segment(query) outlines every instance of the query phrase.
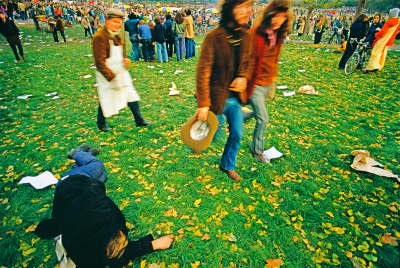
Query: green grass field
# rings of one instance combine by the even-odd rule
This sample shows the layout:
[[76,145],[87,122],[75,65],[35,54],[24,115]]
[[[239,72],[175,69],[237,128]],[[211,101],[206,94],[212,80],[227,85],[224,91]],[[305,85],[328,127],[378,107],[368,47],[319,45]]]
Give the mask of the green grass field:
[[[21,28],[27,58],[27,62],[16,64],[10,48],[2,37],[0,50],[0,107],[1,136],[0,195],[1,223],[0,230],[0,267],[55,267],[57,263],[52,240],[39,240],[31,230],[42,220],[50,217],[54,192],[52,187],[37,191],[28,184],[19,185],[18,181],[25,176],[34,176],[49,170],[58,178],[70,169],[73,163],[65,157],[67,152],[83,143],[101,147],[99,158],[104,162],[109,176],[106,186],[108,194],[122,210],[131,229],[130,238],[134,240],[151,232],[156,237],[174,233],[175,240],[170,249],[145,256],[132,262],[132,267],[148,267],[152,262],[164,267],[265,267],[268,260],[281,259],[285,267],[399,267],[399,247],[380,241],[383,234],[390,233],[392,237],[400,238],[399,211],[399,184],[396,180],[354,171],[350,166],[353,160],[351,151],[357,149],[369,150],[373,158],[395,174],[400,173],[399,51],[389,51],[385,67],[382,72],[365,75],[358,71],[349,76],[336,68],[341,56],[324,51],[335,46],[299,44],[284,45],[281,53],[277,85],[284,85],[297,92],[293,97],[283,97],[283,90],[277,90],[275,99],[266,103],[269,115],[269,123],[265,136],[265,149],[275,146],[284,156],[261,165],[250,156],[250,144],[255,123],[254,119],[246,123],[236,169],[243,178],[241,182],[235,183],[217,169],[226,138],[221,138],[201,154],[195,155],[180,139],[180,128],[197,110],[194,98],[196,64],[201,48],[196,51],[196,60],[176,62],[176,58],[168,63],[134,63],[128,68],[134,80],[134,84],[142,99],[140,103],[143,116],[155,124],[146,128],[137,128],[128,108],[107,121],[115,130],[107,133],[99,132],[96,125],[98,99],[95,85],[95,69],[90,69],[93,59],[84,55],[92,54],[90,39],[83,39],[84,28],[66,29],[67,43],[53,44],[51,34],[42,35],[29,26]],[[318,96],[298,94],[297,88],[311,84],[320,92]],[[168,96],[171,81],[176,84],[181,95],[174,97]],[[59,99],[53,100],[44,94],[58,92]],[[15,97],[32,93],[30,100],[20,100]],[[195,45],[200,45],[204,37],[198,37]],[[87,79],[81,78],[89,73],[93,76]],[[177,69],[185,71],[174,76]]]

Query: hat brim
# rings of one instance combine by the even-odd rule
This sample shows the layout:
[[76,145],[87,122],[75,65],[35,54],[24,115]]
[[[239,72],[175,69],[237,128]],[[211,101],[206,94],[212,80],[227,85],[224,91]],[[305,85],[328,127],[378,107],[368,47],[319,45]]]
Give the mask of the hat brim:
[[190,137],[190,131],[192,126],[198,121],[196,116],[194,116],[189,119],[183,126],[181,130],[181,137],[183,142],[192,149],[195,153],[199,153],[209,147],[211,143],[218,128],[219,124],[218,118],[216,116],[212,111],[209,111],[208,114],[207,118],[207,122],[209,126],[209,132],[206,138],[200,141],[196,141]]

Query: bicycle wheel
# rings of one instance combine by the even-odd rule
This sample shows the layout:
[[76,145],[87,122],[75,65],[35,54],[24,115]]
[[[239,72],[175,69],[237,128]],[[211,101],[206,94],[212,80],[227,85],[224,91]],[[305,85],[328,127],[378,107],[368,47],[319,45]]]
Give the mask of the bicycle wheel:
[[362,71],[365,71],[367,67],[371,57],[371,53],[372,53],[371,49],[367,49],[363,54],[362,58],[361,59],[360,64]]
[[348,60],[346,63],[345,68],[345,73],[349,75],[350,74],[355,71],[360,61],[360,55],[357,53],[353,53],[353,54]]

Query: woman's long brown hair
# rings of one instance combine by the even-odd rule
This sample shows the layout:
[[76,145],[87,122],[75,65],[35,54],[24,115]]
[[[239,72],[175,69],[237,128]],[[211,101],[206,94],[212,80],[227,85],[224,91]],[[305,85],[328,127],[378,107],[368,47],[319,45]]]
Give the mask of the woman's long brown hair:
[[[253,29],[254,27],[259,35],[265,35],[266,31],[266,30],[271,28],[271,24],[272,18],[276,16],[278,14],[285,11],[281,9],[275,9],[277,8],[272,9],[273,5],[269,4],[264,8],[259,13],[253,25]],[[286,33],[290,32],[292,23],[292,14],[287,9],[286,13],[286,17],[287,19],[285,21],[278,30],[278,39],[282,38],[284,37]]]

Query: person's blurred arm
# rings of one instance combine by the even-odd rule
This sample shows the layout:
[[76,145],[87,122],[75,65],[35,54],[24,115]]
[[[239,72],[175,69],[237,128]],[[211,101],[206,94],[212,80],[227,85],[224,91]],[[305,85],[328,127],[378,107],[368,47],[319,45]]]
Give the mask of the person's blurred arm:
[[201,52],[197,68],[196,77],[197,104],[198,108],[195,115],[198,115],[198,120],[203,121],[207,121],[208,110],[211,105],[210,90],[210,81],[212,70],[214,65],[215,55],[214,45],[216,41],[212,39],[214,37],[207,35],[203,43]]

